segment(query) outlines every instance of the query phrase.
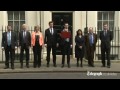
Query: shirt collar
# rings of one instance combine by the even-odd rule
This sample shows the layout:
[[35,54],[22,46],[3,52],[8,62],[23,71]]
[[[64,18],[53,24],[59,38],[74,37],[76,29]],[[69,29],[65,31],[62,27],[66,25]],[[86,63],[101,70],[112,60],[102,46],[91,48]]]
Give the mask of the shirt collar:
[[50,31],[52,29],[53,31],[53,28],[49,28]]
[[26,32],[26,30],[23,30],[23,32]]
[[11,33],[11,31],[8,31],[8,33]]

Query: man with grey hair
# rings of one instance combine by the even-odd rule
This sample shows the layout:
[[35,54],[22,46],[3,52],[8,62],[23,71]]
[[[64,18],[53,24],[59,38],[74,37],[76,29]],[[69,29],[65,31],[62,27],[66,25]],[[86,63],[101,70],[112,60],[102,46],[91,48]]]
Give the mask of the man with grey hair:
[[85,37],[85,41],[86,49],[88,60],[88,64],[90,67],[94,67],[94,53],[96,49],[97,37],[98,36],[94,33],[93,32],[93,28],[91,27],[89,28],[89,32]]
[[20,58],[21,68],[23,68],[23,55],[25,49],[26,55],[26,67],[29,68],[29,48],[31,45],[31,37],[30,33],[27,29],[27,25],[25,24],[23,24],[22,27],[22,29],[19,34],[19,39],[20,53]]

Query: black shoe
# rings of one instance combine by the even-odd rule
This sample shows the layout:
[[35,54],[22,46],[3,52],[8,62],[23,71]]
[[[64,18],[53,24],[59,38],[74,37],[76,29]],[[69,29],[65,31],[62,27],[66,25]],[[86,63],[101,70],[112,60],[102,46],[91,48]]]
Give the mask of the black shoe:
[[33,67],[36,68],[36,66]]
[[41,63],[39,63],[38,66],[39,69],[41,67]]
[[26,65],[27,68],[29,68],[29,65]]
[[19,67],[22,68],[23,68],[23,66]]
[[91,67],[96,67],[93,65],[91,65]]
[[23,64],[22,63],[20,68],[23,68]]
[[52,66],[57,67],[57,65],[55,64]]
[[77,63],[77,67],[79,67],[79,63]]
[[14,69],[14,65],[13,67],[10,68],[13,69]]
[[29,68],[29,62],[27,60],[26,65],[26,67]]
[[40,66],[42,65],[38,65],[38,68],[42,67]]
[[64,66],[64,64],[62,64],[61,68],[65,67]]
[[88,63],[88,67],[91,67],[90,63],[89,65]]
[[82,63],[81,66],[82,67],[83,67]]
[[103,67],[105,67],[105,65],[100,66]]
[[68,66],[69,69],[71,67],[69,63]]
[[49,67],[49,64],[47,64],[47,67]]
[[10,67],[6,66],[5,67],[4,69],[8,69]]
[[110,68],[110,66],[107,66],[107,68]]

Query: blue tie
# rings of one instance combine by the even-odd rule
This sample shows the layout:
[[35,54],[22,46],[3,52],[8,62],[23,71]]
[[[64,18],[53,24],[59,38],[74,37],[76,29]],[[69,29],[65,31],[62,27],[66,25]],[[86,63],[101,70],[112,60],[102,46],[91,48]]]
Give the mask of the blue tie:
[[92,47],[93,42],[92,35],[90,35],[90,44]]
[[8,32],[8,46],[12,45],[11,44],[11,41],[10,32]]

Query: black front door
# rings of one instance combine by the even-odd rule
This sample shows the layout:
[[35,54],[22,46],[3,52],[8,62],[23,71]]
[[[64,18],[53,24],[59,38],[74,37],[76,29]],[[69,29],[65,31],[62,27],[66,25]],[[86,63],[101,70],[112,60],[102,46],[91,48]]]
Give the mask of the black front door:
[[[53,12],[52,15],[52,20],[54,23],[54,27],[57,31],[59,34],[61,31],[62,29],[63,31],[64,25],[65,22],[69,23],[70,27],[69,25],[69,29],[70,29],[72,33],[72,28],[73,22],[72,24],[73,20],[72,22],[73,18],[73,14],[71,13],[59,13]],[[57,49],[57,55],[61,55],[61,48],[60,45]],[[71,55],[72,53],[72,48],[71,50]]]

